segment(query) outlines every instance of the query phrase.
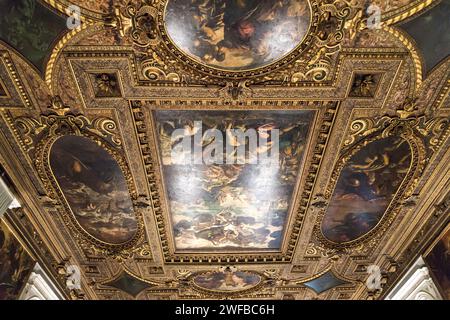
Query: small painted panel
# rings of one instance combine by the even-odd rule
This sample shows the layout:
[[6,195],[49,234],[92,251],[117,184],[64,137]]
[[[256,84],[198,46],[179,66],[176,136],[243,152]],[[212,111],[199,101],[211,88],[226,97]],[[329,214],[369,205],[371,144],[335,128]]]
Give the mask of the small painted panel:
[[[162,170],[166,189],[176,249],[200,249],[225,250],[230,248],[239,249],[266,249],[279,250],[283,239],[284,229],[306,146],[308,133],[316,111],[176,111],[161,111],[155,112],[162,162]],[[207,163],[203,161],[183,163],[179,160],[185,157],[196,157],[211,153],[211,149],[218,141],[220,145],[215,151],[222,162]],[[231,134],[233,130],[254,134],[252,140],[250,135],[242,140]],[[270,153],[279,157],[274,161],[259,160],[261,156]],[[226,155],[228,145],[232,146],[231,153],[234,163],[227,162]],[[185,140],[189,141],[187,152],[173,152],[183,145]],[[277,147],[272,132],[275,128],[279,132]],[[218,137],[206,136],[212,131],[218,134]],[[265,145],[260,143],[263,138],[271,141]],[[259,135],[258,147],[250,141],[257,140]],[[241,147],[244,153],[240,155],[236,150]],[[250,159],[259,159],[252,164]]]
[[0,221],[0,300],[16,300],[18,299],[28,277],[33,268],[34,262],[28,254],[3,222]]
[[90,74],[94,89],[94,95],[98,98],[117,98],[122,96],[119,82],[118,77],[116,73],[103,73],[99,74]]
[[252,288],[258,285],[261,281],[261,277],[259,275],[252,273],[243,271],[239,271],[233,272],[229,271],[227,272],[210,272],[199,275],[194,278],[194,283],[199,287],[208,290],[213,291],[230,292],[247,290]]
[[431,251],[425,256],[425,260],[428,265],[436,284],[441,291],[442,296],[446,300],[450,300],[450,225],[448,225],[446,229],[440,236],[437,240],[438,240],[431,249]]
[[419,54],[423,63],[423,71],[426,75],[441,62],[448,58],[450,54],[450,32],[448,31],[450,28],[450,0],[443,0],[429,10],[413,19],[407,19],[405,23],[400,24],[398,27],[407,32],[413,39],[419,50]]
[[45,60],[50,55],[53,46],[56,41],[64,32],[68,31],[65,18],[57,14],[37,0],[0,0],[0,7],[3,11],[0,15],[0,38],[18,51],[42,72],[45,70]]
[[321,293],[329,290],[335,287],[347,284],[349,284],[349,282],[343,280],[337,277],[332,271],[329,271],[317,278],[307,282],[303,283],[303,285],[313,290],[318,294],[322,294]]
[[105,285],[113,287],[125,292],[134,297],[136,297],[144,290],[152,286],[150,284],[128,273],[129,272],[122,271],[120,275],[115,279],[105,284]]
[[125,178],[116,160],[105,150],[88,138],[68,135],[57,139],[51,148],[50,157],[50,164],[54,175],[77,221],[86,232],[97,239],[110,244],[120,244],[131,240],[137,231],[137,222],[132,203]]
[[356,98],[374,98],[382,76],[382,74],[378,73],[372,74],[374,73],[356,73],[353,78],[353,81],[349,93],[349,97]]
[[264,0],[169,0],[166,8],[165,21],[167,32],[177,47],[198,61],[212,67],[230,71],[240,71],[264,67],[286,56],[298,46],[308,32],[311,18],[311,10],[307,0]]
[[373,142],[364,147],[351,157],[341,172],[321,226],[323,235],[329,240],[338,243],[350,242],[363,236],[372,230],[379,223],[393,198],[402,183],[410,168],[411,160],[411,149],[407,141],[399,137],[391,136]]

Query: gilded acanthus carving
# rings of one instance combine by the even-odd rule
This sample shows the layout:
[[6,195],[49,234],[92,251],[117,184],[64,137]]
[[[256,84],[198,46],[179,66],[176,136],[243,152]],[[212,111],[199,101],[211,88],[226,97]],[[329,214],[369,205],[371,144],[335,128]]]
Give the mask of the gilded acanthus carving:
[[141,62],[141,71],[144,78],[152,82],[160,81],[164,81],[178,83],[182,80],[178,74],[173,72],[170,72],[171,68],[170,66],[165,64],[158,55],[155,51],[149,51],[149,55],[144,57]]
[[[339,52],[341,48],[341,42],[344,37],[345,20],[352,14],[352,10],[350,6],[345,6],[344,2],[335,1],[332,3],[324,3],[319,8],[320,13],[317,33],[315,34],[316,40],[315,45],[317,49],[313,55],[309,56],[303,71],[298,71],[291,76],[291,82],[295,83],[302,79],[307,81],[312,80],[316,82],[327,80],[331,70],[332,59],[335,54]],[[296,62],[298,67],[305,64],[301,56]]]

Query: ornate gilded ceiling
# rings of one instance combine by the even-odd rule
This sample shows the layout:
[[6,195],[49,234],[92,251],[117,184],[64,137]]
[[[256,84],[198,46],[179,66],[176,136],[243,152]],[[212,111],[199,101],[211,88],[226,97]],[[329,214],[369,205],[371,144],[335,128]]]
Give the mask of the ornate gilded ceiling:
[[[40,261],[64,289],[66,265],[77,265],[81,271],[81,290],[66,290],[67,296],[76,299],[210,299],[233,298],[268,299],[381,299],[417,254],[423,252],[448,223],[450,81],[449,0],[373,1],[381,11],[381,22],[374,27],[365,0],[250,1],[176,0],[122,1],[2,0],[0,23],[0,162],[12,183],[23,208],[9,210],[4,222],[15,230],[35,260]],[[245,160],[234,154],[235,163],[195,163],[195,157],[208,153],[217,159],[217,149],[212,150],[219,137],[247,147],[250,139],[235,140],[227,135],[231,129],[254,129],[259,138],[273,139],[272,129],[279,130],[278,161],[254,164],[249,160],[268,150],[247,151]],[[368,266],[376,264],[383,270],[382,290],[372,291],[365,286]],[[193,153],[186,153],[181,144],[192,137]],[[79,6],[80,14],[74,13],[72,5]]]

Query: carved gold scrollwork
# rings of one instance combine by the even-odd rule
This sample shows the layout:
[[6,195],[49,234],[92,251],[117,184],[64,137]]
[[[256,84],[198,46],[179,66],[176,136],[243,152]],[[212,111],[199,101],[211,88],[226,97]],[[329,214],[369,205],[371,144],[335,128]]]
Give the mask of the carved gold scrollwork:
[[112,27],[118,29],[119,33],[122,37],[129,36],[135,44],[141,47],[146,47],[155,45],[159,43],[160,39],[158,34],[157,25],[158,10],[154,7],[147,5],[134,5],[129,3],[124,8],[116,7],[113,14],[105,17],[105,25],[108,27]]
[[349,39],[353,39],[356,37],[357,33],[362,31],[363,30],[367,27],[367,20],[364,16],[363,10],[358,10],[357,12],[352,19],[347,20],[344,26],[345,30],[349,33]]
[[25,145],[29,147],[25,152],[29,152],[39,141],[43,135],[52,136],[58,136],[67,133],[78,135],[83,135],[83,131],[100,137],[111,143],[115,147],[120,147],[122,144],[116,123],[112,120],[108,118],[100,118],[96,119],[92,122],[86,117],[82,115],[75,116],[71,114],[65,115],[50,114],[48,115],[41,115],[39,120],[33,118],[21,117],[14,120],[14,124],[19,131],[18,131]]
[[168,71],[169,70],[169,66],[165,64],[163,60],[159,57],[157,53],[154,51],[149,50],[149,56],[141,62],[141,70],[142,74],[146,80],[153,81],[165,81],[178,83],[181,81],[181,77],[177,73]]
[[21,134],[23,143],[26,148],[25,150],[27,153],[34,149],[33,142],[34,142],[33,137],[35,135],[39,135],[41,131],[47,127],[38,120],[31,118],[20,118],[15,121],[15,125]]
[[428,121],[424,123],[424,128],[419,128],[419,129],[423,135],[429,137],[429,147],[432,151],[436,152],[443,142],[448,135],[450,130],[450,120],[447,118],[437,118]]
[[358,137],[365,135],[367,135],[373,132],[374,121],[371,119],[366,119],[358,119],[352,122],[350,128],[350,136],[344,143],[345,147],[353,144],[357,138]]
[[351,6],[345,1],[336,0],[332,3],[324,3],[319,6],[319,21],[317,26],[317,30],[314,35],[315,41],[309,59],[305,61],[301,55],[297,60],[296,65],[299,70],[294,72],[290,77],[291,83],[297,83],[303,81],[308,81],[321,82],[328,79],[333,64],[332,57],[336,55],[341,49],[341,43],[345,36],[345,32],[348,28],[348,21],[351,16],[357,16]]
[[306,255],[309,256],[315,256],[319,254],[319,252],[317,248],[315,247],[314,243],[310,243],[310,245],[309,243],[305,252]]
[[[346,34],[356,33],[360,28],[361,9],[355,7],[349,2],[344,0],[326,1],[310,0],[311,14],[311,25],[302,43],[292,52],[288,56],[265,67],[244,71],[227,71],[216,69],[190,57],[181,51],[167,34],[164,18],[167,0],[161,0],[134,5],[130,4],[116,8],[114,13],[105,19],[105,26],[117,28],[122,37],[129,36],[135,45],[134,49],[146,55],[139,65],[141,75],[146,80],[152,82],[164,82],[175,83],[179,85],[217,85],[224,89],[220,94],[230,97],[229,101],[237,101],[236,96],[242,96],[240,92],[245,91],[244,96],[252,93],[246,89],[254,85],[262,85],[299,84],[303,82],[321,83],[332,79],[333,66],[342,47],[341,43],[346,38]],[[243,78],[247,79],[244,89],[238,85]],[[232,87],[228,86],[229,81],[235,83]]]
[[[141,245],[127,250],[122,250],[119,252],[114,252],[112,255],[115,260],[120,263],[123,263],[130,259],[134,259],[137,261],[144,261],[148,262],[153,260],[153,258],[150,246],[145,243]],[[102,253],[101,250],[100,253]]]
[[311,11],[311,24],[307,34],[302,42],[288,55],[282,59],[262,68],[239,71],[226,71],[211,67],[190,57],[181,51],[167,34],[164,18],[167,0],[161,0],[135,4],[128,4],[121,7],[116,7],[114,13],[105,18],[105,26],[117,29],[122,37],[129,37],[135,45],[134,49],[147,55],[140,64],[141,75],[148,81],[164,81],[181,84],[197,84],[206,85],[210,84],[225,87],[227,82],[234,81],[238,83],[243,79],[251,79],[246,86],[287,83],[314,82],[321,82],[329,80],[337,54],[341,49],[341,42],[345,39],[346,32],[350,32],[348,22],[355,18],[359,11],[347,1],[343,0],[327,1],[309,0]]
[[118,129],[117,125],[113,120],[106,118],[99,118],[93,121],[93,127],[97,129],[90,129],[95,133],[105,138],[109,137],[111,142],[115,144],[118,148],[119,147],[123,144],[118,134]]

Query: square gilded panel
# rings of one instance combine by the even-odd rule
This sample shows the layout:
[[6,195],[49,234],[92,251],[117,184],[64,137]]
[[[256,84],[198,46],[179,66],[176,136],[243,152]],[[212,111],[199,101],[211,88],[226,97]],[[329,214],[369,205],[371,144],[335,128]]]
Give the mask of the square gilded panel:
[[436,281],[435,282],[440,290],[443,298],[450,301],[450,223],[441,234],[435,241],[425,255],[424,258],[431,272],[432,276]]
[[351,85],[349,95],[350,98],[360,98],[371,99],[375,97],[380,83],[382,78],[382,73],[354,73],[352,83]]
[[316,111],[192,111],[154,111],[163,177],[176,250],[193,250],[222,251],[231,249],[242,250],[280,250],[284,235],[285,226],[297,184],[310,130]]
[[349,282],[343,280],[337,277],[332,271],[329,271],[317,278],[310,281],[304,283],[305,286],[313,290],[318,294],[320,294],[335,287],[347,284],[349,284]]
[[90,74],[91,80],[93,86],[94,94],[96,98],[118,98],[122,97],[122,93],[119,80],[117,73],[94,73]]

